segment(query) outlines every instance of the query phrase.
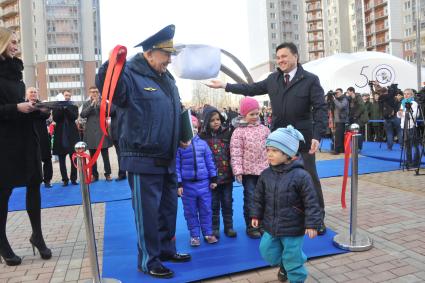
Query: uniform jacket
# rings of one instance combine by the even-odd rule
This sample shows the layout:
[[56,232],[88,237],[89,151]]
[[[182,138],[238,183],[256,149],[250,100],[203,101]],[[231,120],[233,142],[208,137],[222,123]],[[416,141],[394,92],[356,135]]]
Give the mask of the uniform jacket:
[[0,60],[0,155],[1,159],[0,166],[0,189],[17,187],[32,184],[40,184],[42,179],[41,170],[41,159],[39,139],[35,127],[35,121],[41,118],[39,110],[28,114],[22,113],[17,110],[17,104],[23,102],[25,98],[25,85],[22,79],[23,64],[21,60],[17,58],[8,58],[4,60]]
[[[166,165],[171,163],[175,158],[180,138],[180,120],[181,106],[179,94],[173,77],[168,71],[161,75],[152,69],[144,58],[141,52],[127,61],[119,80],[113,99],[113,103],[122,108],[123,114],[120,119],[119,132],[120,136],[119,143],[122,158],[128,157],[149,158],[156,160],[161,160]],[[108,61],[99,68],[97,80],[98,89],[102,89],[103,83],[108,65]]]
[[74,146],[80,139],[77,127],[75,121],[78,117],[78,107],[74,105],[72,105],[53,110],[53,119],[56,123],[54,135],[53,148],[53,155],[62,155],[69,154],[74,152]]
[[268,93],[271,102],[272,112],[272,131],[278,128],[292,125],[303,134],[306,143],[300,142],[300,152],[307,152],[310,148],[312,138],[319,140],[326,133],[327,125],[327,107],[324,96],[324,91],[320,84],[319,78],[315,75],[306,71],[298,64],[297,70],[294,77],[290,82],[288,87],[284,86],[284,79],[282,71],[278,70],[269,75],[265,80],[251,84],[227,84],[225,91],[251,96],[262,95]]
[[308,172],[304,170],[303,165],[301,160],[296,160],[288,164],[283,164],[276,166],[271,166],[262,173],[258,181],[254,194],[254,204],[250,212],[250,217],[259,219],[265,230],[274,237],[291,236],[300,236],[304,234],[306,228],[317,229],[320,227],[321,219],[320,209],[318,197],[315,191],[311,177]]
[[[96,149],[99,143],[103,133],[100,127],[100,104],[93,106],[91,104],[92,100],[87,100],[83,105],[82,112],[81,110],[80,116],[87,119],[85,127],[84,136],[84,142],[86,142],[88,146],[88,149]],[[102,144],[102,148],[108,148],[112,146],[112,141],[110,137],[106,136]]]
[[186,181],[194,182],[209,179],[215,181],[217,174],[215,165],[210,148],[209,148],[208,144],[197,135],[192,139],[190,146],[186,148],[179,147],[177,151],[176,160],[176,170],[179,183]]
[[237,124],[237,128],[235,129],[231,138],[230,148],[232,169],[235,176],[240,175],[260,175],[263,170],[268,167],[267,157],[265,143],[270,131],[267,127],[258,122],[256,125],[248,124],[240,119],[241,123]]
[[213,113],[219,113],[222,123],[224,123],[226,118],[222,116],[216,108],[209,106],[204,109],[203,114],[203,120],[204,122],[201,131],[200,137],[207,142],[212,152],[215,162],[217,169],[217,184],[232,183],[234,179],[233,177],[230,159],[230,142],[232,134],[232,129],[221,126],[217,131],[212,131],[209,126],[209,121]]

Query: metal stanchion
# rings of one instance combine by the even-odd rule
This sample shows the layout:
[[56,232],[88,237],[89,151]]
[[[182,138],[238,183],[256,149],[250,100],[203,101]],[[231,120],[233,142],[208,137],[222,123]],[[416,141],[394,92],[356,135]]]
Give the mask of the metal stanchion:
[[92,213],[90,196],[88,184],[86,184],[85,175],[85,171],[84,167],[85,163],[85,157],[81,156],[80,154],[85,152],[87,147],[86,143],[82,142],[78,142],[75,146],[75,150],[77,154],[78,174],[79,172],[80,185],[82,196],[86,237],[92,272],[93,279],[86,280],[86,283],[122,283],[119,280],[111,278],[101,278],[100,275],[97,253],[96,241],[94,233],[94,229]]
[[353,251],[365,251],[371,249],[373,245],[371,240],[368,236],[361,234],[357,232],[357,210],[358,188],[358,141],[361,136],[358,132],[359,132],[359,124],[352,124],[350,127],[350,131],[354,133],[352,136],[352,153],[351,168],[352,172],[351,177],[351,193],[350,216],[350,229],[349,233],[341,233],[336,235],[333,240],[334,245],[341,249]]

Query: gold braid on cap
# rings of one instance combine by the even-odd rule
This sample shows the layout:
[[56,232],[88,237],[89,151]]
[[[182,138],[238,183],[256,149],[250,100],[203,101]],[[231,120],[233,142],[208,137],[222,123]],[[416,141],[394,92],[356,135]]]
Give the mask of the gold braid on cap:
[[173,45],[173,39],[169,40],[159,43],[155,45],[153,45],[152,49],[161,49],[166,51],[173,52],[175,51],[175,49]]

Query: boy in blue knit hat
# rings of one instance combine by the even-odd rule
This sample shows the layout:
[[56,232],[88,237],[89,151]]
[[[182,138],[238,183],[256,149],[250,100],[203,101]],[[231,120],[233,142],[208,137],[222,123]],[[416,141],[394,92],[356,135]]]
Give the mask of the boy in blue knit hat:
[[278,280],[284,283],[288,278],[290,282],[304,282],[307,277],[307,271],[304,265],[306,257],[302,250],[305,233],[311,238],[317,237],[317,231],[321,223],[320,209],[318,197],[314,189],[310,174],[304,169],[302,161],[296,156],[299,146],[299,141],[304,141],[303,135],[290,125],[285,128],[280,128],[270,134],[266,141],[267,155],[270,166],[261,173],[255,190],[254,203],[251,213],[251,222],[253,227],[258,227],[261,223],[265,231],[260,241],[260,253],[265,260],[272,265],[279,265]]

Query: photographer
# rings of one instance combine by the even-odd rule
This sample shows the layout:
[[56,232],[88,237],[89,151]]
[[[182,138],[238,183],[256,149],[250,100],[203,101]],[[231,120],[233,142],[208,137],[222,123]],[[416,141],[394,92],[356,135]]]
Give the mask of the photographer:
[[360,127],[360,133],[363,135],[359,138],[359,142],[358,146],[359,150],[362,150],[363,141],[364,137],[364,126],[365,124],[363,119],[362,119],[364,111],[365,111],[364,104],[363,100],[360,94],[356,93],[354,87],[350,87],[348,88],[347,89],[347,96],[349,100],[349,123],[351,124],[355,123],[359,125]]
[[[413,94],[413,90],[408,88],[404,90],[404,98],[401,102],[400,110],[397,113],[397,117],[401,118],[401,122],[400,125],[403,130],[403,145],[405,149],[406,155],[406,162],[404,165],[408,168],[410,168],[418,166],[420,161],[419,152],[418,140],[416,130],[416,121],[418,110],[418,102],[414,101]],[[412,163],[412,145],[414,148],[414,159]]]
[[332,100],[334,111],[334,122],[335,126],[334,141],[334,151],[331,153],[335,154],[344,153],[344,138],[345,126],[348,121],[349,115],[348,117],[349,111],[349,103],[347,97],[343,94],[343,90],[341,88],[337,88],[335,92],[332,96]]
[[402,140],[401,135],[401,130],[399,118],[397,118],[396,114],[399,109],[399,104],[396,98],[397,90],[398,92],[397,84],[392,84],[388,89],[385,87],[380,87],[376,82],[372,82],[374,86],[378,89],[377,92],[379,95],[378,101],[382,110],[383,115],[384,119],[384,128],[386,133],[387,141],[387,149],[392,151],[393,143],[393,133],[396,132],[399,142]]

